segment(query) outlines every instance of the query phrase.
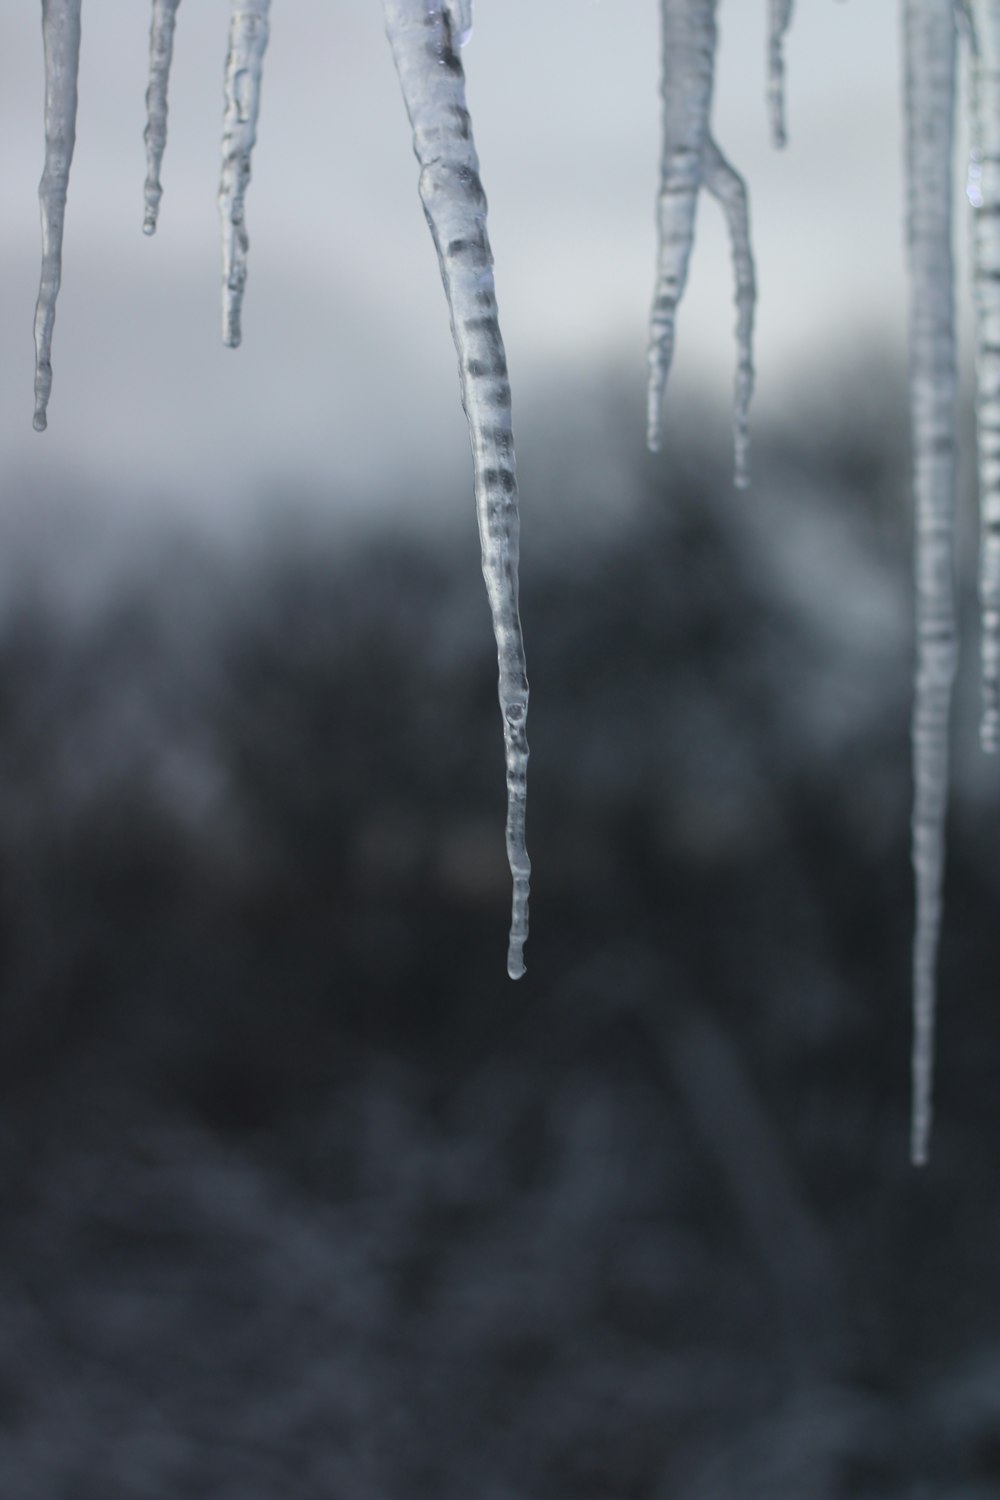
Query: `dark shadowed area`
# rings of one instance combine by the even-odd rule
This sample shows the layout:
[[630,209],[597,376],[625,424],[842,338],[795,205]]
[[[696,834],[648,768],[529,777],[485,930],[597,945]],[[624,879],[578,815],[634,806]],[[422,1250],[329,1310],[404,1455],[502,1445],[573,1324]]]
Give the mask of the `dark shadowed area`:
[[529,845],[535,863],[527,977],[515,986],[504,974],[508,901],[496,664],[472,527],[448,540],[356,528],[349,541],[307,509],[239,544],[209,544],[167,527],[113,544],[84,498],[68,492],[41,522],[24,495],[7,515],[0,642],[0,1172],[0,1496],[15,1500],[936,1500],[994,1500],[1000,1490],[1000,1111],[998,770],[974,761],[974,633],[969,628],[957,724],[935,1138],[927,1170],[908,1166],[909,521],[903,398],[876,372],[788,436],[758,431],[750,495],[731,491],[724,442],[699,438],[698,410],[673,413],[672,450],[658,463],[639,453],[640,396],[608,385],[570,444],[522,456],[533,494],[523,533],[522,606],[531,675]]

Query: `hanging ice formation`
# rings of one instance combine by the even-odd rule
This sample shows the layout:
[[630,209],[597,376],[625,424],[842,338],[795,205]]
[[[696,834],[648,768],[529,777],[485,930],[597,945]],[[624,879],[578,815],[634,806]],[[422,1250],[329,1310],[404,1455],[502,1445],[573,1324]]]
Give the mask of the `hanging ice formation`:
[[472,443],[475,494],[485,580],[498,650],[500,702],[504,725],[507,789],[507,851],[513,882],[513,901],[507,971],[513,979],[524,974],[523,948],[527,936],[530,865],[525,844],[528,686],[518,604],[519,517],[507,363],[498,321],[492,257],[486,226],[486,205],[466,102],[463,71],[457,48],[471,26],[471,0],[384,0],[386,27],[412,129],[414,150],[420,165],[419,192],[438,258],[459,364],[461,391]]
[[270,0],[234,0],[225,75],[225,107],[223,137],[223,161],[219,192],[223,245],[223,290],[222,335],[225,345],[236,348],[241,342],[241,309],[247,274],[248,238],[245,223],[244,200],[251,173],[251,155],[256,139],[263,61],[269,34],[268,14]]
[[976,318],[976,368],[980,530],[980,568],[982,715],[980,740],[985,751],[996,752],[1000,746],[1000,7],[995,0],[969,0],[967,34],[971,43],[970,92],[973,142],[967,191],[973,211],[973,280]]
[[167,134],[167,95],[177,9],[181,0],[153,0],[150,40],[150,59],[149,82],[146,97],[147,123],[144,135],[147,155],[147,174],[145,184],[145,211],[143,229],[148,236],[155,232],[162,191],[160,175]]
[[658,245],[656,286],[650,322],[647,404],[647,444],[651,451],[660,451],[663,401],[673,353],[678,305],[685,289],[694,233],[698,194],[704,186],[721,204],[729,230],[736,281],[737,329],[737,365],[734,394],[734,480],[739,488],[749,484],[748,414],[753,385],[752,337],[755,303],[755,275],[750,243],[746,187],[711,137],[710,122],[717,36],[715,0],[661,0],[662,94],[661,179],[658,200]]
[[914,780],[912,845],[917,911],[913,953],[914,1036],[911,1153],[914,1163],[926,1162],[931,1121],[937,951],[941,922],[947,792],[949,709],[958,652],[953,575],[953,539],[956,440],[955,423],[956,375],[951,232],[953,128],[956,56],[956,26],[953,0],[904,0],[903,26],[907,188],[907,237],[910,277],[910,381],[915,503],[915,600],[916,672],[912,729]]
[[45,75],[45,162],[39,189],[42,235],[42,264],[34,327],[36,357],[34,429],[44,431],[47,424],[47,407],[52,385],[51,346],[56,304],[61,281],[63,231],[70,168],[74,151],[77,107],[77,83],[81,29],[81,0],[41,0]]
[[779,148],[784,147],[787,141],[785,118],[783,40],[791,20],[793,0],[768,0],[769,8],[768,49],[768,103],[773,145]]
[[[910,376],[915,498],[916,681],[913,716],[914,798],[912,830],[917,912],[913,951],[914,1007],[912,1157],[924,1162],[930,1135],[937,954],[941,923],[950,700],[957,650],[952,547],[956,439],[951,193],[957,21],[961,20],[971,51],[970,90],[974,140],[967,187],[974,214],[974,280],[977,326],[977,397],[981,531],[983,747],[1000,749],[1000,0],[902,0],[907,160],[907,241],[910,272]],[[507,970],[516,978],[524,972],[530,868],[525,843],[528,688],[518,606],[518,501],[506,360],[499,324],[483,193],[458,52],[471,32],[472,0],[383,0],[386,24],[420,163],[419,188],[447,297],[471,442],[484,574],[497,642],[508,795],[506,841],[514,888]],[[693,241],[698,195],[703,187],[722,204],[735,266],[738,352],[734,402],[735,480],[747,483],[755,283],[745,186],[710,135],[718,0],[660,0],[662,40],[662,161],[658,203],[657,280],[650,325],[647,435],[650,448],[660,447],[662,407]],[[42,273],[35,318],[35,427],[44,430],[52,377],[51,348],[68,180],[75,139],[81,0],[42,0],[45,71],[45,165],[41,181]],[[219,198],[223,227],[223,338],[238,345],[247,251],[244,211],[268,33],[269,0],[233,0],[225,81],[223,161]],[[152,0],[144,231],[156,228],[167,117],[167,89],[178,0]],[[785,142],[783,43],[794,0],[768,0],[768,110],[774,144]]]

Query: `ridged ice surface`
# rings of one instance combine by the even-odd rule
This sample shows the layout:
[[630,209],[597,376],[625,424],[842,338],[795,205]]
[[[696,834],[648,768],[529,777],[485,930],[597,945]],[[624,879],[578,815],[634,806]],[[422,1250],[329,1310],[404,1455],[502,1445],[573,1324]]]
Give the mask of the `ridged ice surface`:
[[431,0],[384,0],[386,26],[413,132],[414,150],[420,165],[419,192],[436,250],[449,308],[473,456],[475,493],[484,573],[498,650],[500,699],[505,737],[507,792],[507,853],[513,879],[513,903],[507,969],[513,979],[524,973],[523,947],[527,936],[530,865],[525,844],[528,686],[518,604],[518,496],[506,357],[498,321],[492,257],[486,226],[486,201],[481,183],[450,6]]
[[720,201],[727,219],[736,273],[737,327],[737,370],[734,399],[734,474],[736,485],[745,486],[749,479],[748,413],[753,384],[752,336],[755,304],[755,275],[750,243],[747,197],[743,180],[722,154],[709,133],[717,37],[716,0],[661,0],[661,42],[662,139],[661,176],[657,207],[658,225],[657,280],[650,321],[649,374],[647,393],[647,444],[653,452],[661,446],[663,402],[674,350],[677,310],[685,288],[693,243],[698,195],[704,186]]
[[951,222],[956,33],[953,0],[903,0],[907,187],[907,235],[910,281],[910,387],[915,499],[915,598],[916,676],[912,727],[914,786],[912,849],[916,891],[916,926],[913,951],[913,1090],[911,1152],[914,1163],[926,1162],[931,1131],[937,958],[942,913],[950,706],[957,651],[953,566],[953,536],[956,444],[955,417],[956,379]]
[[234,0],[225,73],[225,106],[219,203],[222,225],[223,271],[222,336],[225,345],[233,347],[240,345],[242,304],[247,275],[248,238],[245,221],[245,196],[251,173],[251,157],[256,138],[263,64],[269,33],[269,0]]
[[973,42],[970,75],[973,141],[968,189],[973,211],[974,294],[976,323],[976,366],[980,533],[980,574],[982,693],[981,741],[984,749],[995,753],[1000,747],[1000,3],[996,0],[970,0]]
[[167,135],[167,114],[168,88],[177,10],[181,0],[153,0],[150,39],[149,81],[146,96],[147,122],[144,134],[147,159],[147,172],[144,191],[145,205],[143,230],[148,236],[155,232],[162,193],[160,176]]
[[45,135],[45,162],[39,189],[42,238],[42,267],[34,323],[34,337],[36,353],[34,429],[45,431],[52,383],[51,348],[57,298],[61,282],[63,233],[68,183],[75,142],[78,73],[81,27],[81,0],[41,0],[45,77],[44,131]]
[[768,28],[768,107],[772,141],[776,147],[784,147],[787,140],[785,113],[785,68],[783,50],[784,36],[790,24],[794,0],[768,0],[769,5]]

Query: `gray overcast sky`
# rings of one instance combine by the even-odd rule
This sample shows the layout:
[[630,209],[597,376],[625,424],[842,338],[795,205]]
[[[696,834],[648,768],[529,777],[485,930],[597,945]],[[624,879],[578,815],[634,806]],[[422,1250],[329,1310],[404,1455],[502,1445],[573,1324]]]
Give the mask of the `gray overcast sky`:
[[[141,234],[148,5],[129,0],[85,4],[77,146],[67,217],[64,280],[57,318],[49,433],[32,432],[32,317],[38,272],[37,182],[42,160],[40,29],[35,5],[4,6],[0,94],[4,215],[0,239],[0,435],[8,471],[45,479],[72,469],[150,504],[157,493],[228,512],[248,487],[303,479],[337,496],[379,491],[387,472],[440,460],[443,478],[467,483],[467,455],[446,312],[416,193],[416,171],[377,0],[274,0],[259,136],[247,209],[251,248],[242,350],[224,351],[219,340],[216,188],[228,0],[184,0],[179,12],[160,231],[152,242]],[[474,35],[465,53],[471,106],[489,202],[501,311],[515,387],[515,414],[555,364],[629,360],[643,370],[654,251],[653,212],[658,158],[657,21],[655,0],[476,0]],[[823,376],[852,339],[878,334],[901,347],[903,315],[897,5],[894,0],[800,3],[787,44],[790,147],[781,154],[769,147],[764,97],[766,0],[723,0],[714,133],[750,184],[760,295],[757,354],[759,410],[778,407],[791,387]],[[676,385],[705,385],[722,405],[729,401],[733,313],[728,252],[713,204],[705,202],[675,362]]]

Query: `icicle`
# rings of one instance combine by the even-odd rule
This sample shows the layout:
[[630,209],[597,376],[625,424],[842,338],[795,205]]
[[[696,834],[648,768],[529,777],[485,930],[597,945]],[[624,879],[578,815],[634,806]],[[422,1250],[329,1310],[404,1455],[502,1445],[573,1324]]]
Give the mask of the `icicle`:
[[419,192],[436,250],[448,304],[473,455],[475,492],[483,568],[498,649],[500,701],[504,723],[507,789],[507,853],[513,879],[513,903],[507,969],[513,979],[524,973],[523,948],[527,936],[530,865],[525,845],[528,686],[518,604],[518,498],[506,358],[498,321],[491,252],[486,227],[486,206],[466,103],[463,70],[456,51],[450,13],[439,0],[384,0],[386,27],[413,132],[414,149],[420,165]]
[[452,44],[463,48],[470,40],[472,29],[472,0],[447,0],[447,8],[451,31]]
[[75,142],[78,72],[81,28],[81,0],[42,0],[42,22],[45,71],[45,164],[39,188],[42,234],[42,269],[34,322],[34,336],[36,353],[34,429],[43,432],[47,424],[47,407],[52,385],[51,348],[56,302],[61,282],[63,233],[68,182]]
[[746,185],[720,152],[709,132],[717,34],[715,17],[716,0],[661,0],[663,132],[658,215],[657,285],[650,319],[649,372],[647,395],[647,443],[651,451],[660,451],[663,401],[673,354],[677,308],[684,291],[693,241],[698,193],[704,185],[721,203],[726,214],[736,270],[738,362],[734,410],[735,483],[742,487],[748,483],[747,413],[753,382],[752,339],[755,299],[755,283],[748,224]]
[[742,488],[749,484],[749,409],[754,383],[752,344],[756,296],[755,273],[750,240],[747,193],[744,181],[710,138],[706,150],[705,185],[722,207],[726,217],[731,242],[736,283],[737,324],[736,331],[738,360],[734,386],[734,483]]
[[968,192],[973,208],[974,293],[976,316],[976,366],[980,531],[979,587],[981,616],[982,746],[988,753],[1000,749],[1000,7],[995,0],[971,0],[971,28],[972,51],[970,89],[973,118],[973,149],[970,162]]
[[913,950],[914,1037],[911,1154],[915,1165],[926,1162],[931,1128],[937,954],[941,923],[948,771],[948,724],[957,650],[952,545],[956,438],[954,409],[956,384],[951,221],[956,34],[953,0],[903,0],[905,79],[908,253],[910,277],[910,377],[914,462],[915,512],[916,674],[912,729],[914,768],[912,851],[916,890],[916,928]]
[[784,85],[785,70],[783,54],[783,41],[791,19],[793,0],[769,0],[768,57],[768,104],[773,144],[780,149],[786,145]]
[[147,157],[147,174],[145,184],[145,211],[143,229],[148,236],[156,231],[159,206],[162,195],[160,173],[167,135],[167,96],[177,10],[180,0],[153,0],[150,36],[150,73],[146,97],[147,123],[144,135]]
[[247,275],[248,238],[245,225],[244,200],[251,173],[251,155],[256,139],[263,60],[269,33],[268,15],[270,0],[234,0],[225,75],[225,102],[223,142],[223,160],[219,194],[223,244],[223,288],[222,337],[225,345],[236,348],[241,342],[241,307]]

